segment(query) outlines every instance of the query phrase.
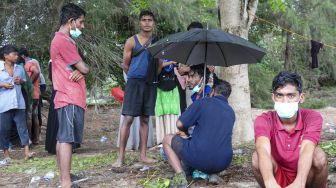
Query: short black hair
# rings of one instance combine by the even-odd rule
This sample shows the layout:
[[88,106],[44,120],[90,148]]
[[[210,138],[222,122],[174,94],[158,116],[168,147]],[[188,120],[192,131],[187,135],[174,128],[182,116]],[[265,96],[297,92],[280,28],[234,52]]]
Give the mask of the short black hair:
[[297,87],[297,91],[298,89],[299,93],[302,93],[303,87],[303,83],[300,75],[294,72],[287,71],[283,71],[278,74],[278,75],[274,77],[272,84],[272,93],[273,93],[279,88],[285,87],[285,85],[290,84],[291,84]]
[[201,23],[197,21],[193,21],[195,22],[190,23],[188,27],[187,28],[188,32],[191,28],[192,29],[198,28],[203,29],[203,27],[202,23]]
[[3,60],[5,60],[5,55],[7,55],[13,52],[18,52],[18,49],[13,45],[7,45],[3,46],[0,50],[0,58]]
[[230,94],[231,94],[232,90],[230,83],[224,80],[218,79],[214,82],[213,90],[214,89],[216,94],[219,94],[227,98],[229,98]]
[[23,47],[18,49],[18,54],[19,56],[23,55],[27,57],[29,56],[28,50],[25,48]]
[[61,10],[60,17],[60,25],[65,25],[68,21],[69,19],[73,19],[75,20],[79,18],[79,17],[83,15],[84,17],[86,14],[86,12],[80,7],[79,6],[72,3],[67,3],[69,4],[64,5]]
[[[198,74],[200,77],[204,77],[204,66],[206,65],[202,64],[198,64],[200,65],[194,65],[190,67],[190,71],[191,71]],[[208,83],[210,72],[208,67],[206,67],[205,79],[205,83]]]
[[145,16],[151,16],[155,22],[155,18],[154,15],[151,11],[147,10],[142,10],[139,15],[139,19],[140,21],[142,17]]

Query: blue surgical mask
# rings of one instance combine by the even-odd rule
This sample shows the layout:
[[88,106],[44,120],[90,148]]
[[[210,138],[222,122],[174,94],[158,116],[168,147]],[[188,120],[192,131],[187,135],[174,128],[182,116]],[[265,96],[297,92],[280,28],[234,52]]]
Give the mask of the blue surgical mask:
[[203,78],[202,78],[198,84],[192,89],[191,94],[198,93],[201,89],[202,82]]
[[70,34],[72,38],[78,38],[82,33],[77,27],[75,30],[71,30],[70,28]]
[[275,102],[274,107],[277,113],[280,118],[288,119],[291,118],[297,113],[299,104],[298,106],[300,100],[297,102],[284,103],[280,102]]

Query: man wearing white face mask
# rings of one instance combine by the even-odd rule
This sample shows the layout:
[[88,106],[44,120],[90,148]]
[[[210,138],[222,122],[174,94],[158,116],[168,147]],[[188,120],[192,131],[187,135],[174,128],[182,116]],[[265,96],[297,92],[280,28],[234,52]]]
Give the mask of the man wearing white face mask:
[[318,145],[320,138],[320,134],[323,120],[321,116],[318,112],[308,109],[299,108],[299,104],[304,102],[304,94],[301,92],[303,87],[301,77],[297,74],[292,72],[284,71],[278,74],[274,79],[272,85],[272,98],[274,102],[274,107],[275,111],[269,111],[257,117],[254,123],[256,150],[253,154],[252,159],[252,163],[254,175],[260,186],[268,188],[279,188],[283,187],[290,188],[319,187],[324,188],[326,185],[328,174],[327,156]]
[[81,8],[74,4],[70,3],[62,7],[60,17],[60,27],[59,31],[55,33],[55,36],[51,43],[50,51],[52,66],[52,78],[53,86],[56,92],[54,100],[55,108],[57,112],[59,123],[59,127],[57,135],[57,142],[56,149],[57,163],[60,170],[60,182],[62,187],[67,188],[71,186],[70,175],[71,164],[72,146],[74,144],[81,144],[83,138],[84,118],[84,113],[86,106],[86,89],[84,75],[88,74],[90,68],[83,61],[78,52],[75,41],[72,39],[79,37],[83,28],[84,30],[85,11]]

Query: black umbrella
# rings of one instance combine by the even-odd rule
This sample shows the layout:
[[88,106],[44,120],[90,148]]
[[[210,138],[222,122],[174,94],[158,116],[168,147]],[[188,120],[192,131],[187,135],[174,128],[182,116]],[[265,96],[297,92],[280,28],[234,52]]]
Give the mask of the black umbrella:
[[215,29],[193,29],[186,32],[181,32],[170,35],[167,37],[160,40],[153,44],[148,48],[152,55],[157,58],[173,60],[174,61],[185,64],[192,65],[202,64],[227,67],[233,65],[259,63],[265,54],[265,49],[261,48],[250,42],[240,37]]

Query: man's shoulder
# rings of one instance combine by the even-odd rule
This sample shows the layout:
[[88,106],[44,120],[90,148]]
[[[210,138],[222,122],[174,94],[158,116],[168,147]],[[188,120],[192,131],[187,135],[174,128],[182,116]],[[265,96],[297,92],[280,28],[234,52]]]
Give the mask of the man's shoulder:
[[135,46],[135,42],[134,37],[137,35],[133,35],[127,39],[125,43],[125,45],[129,45],[130,47],[134,47]]
[[308,118],[317,118],[321,117],[322,118],[321,114],[319,114],[321,113],[317,111],[312,109],[308,109],[300,108],[299,113],[300,111],[300,116],[301,114],[303,118],[301,119],[306,120]]
[[39,64],[38,60],[37,60],[33,58],[30,60],[34,63]]
[[31,68],[29,67],[34,66],[33,62],[29,60],[30,61],[25,62],[24,67],[27,68]]
[[262,120],[266,121],[271,122],[276,118],[277,118],[277,116],[276,111],[273,111],[269,110],[271,111],[266,111],[261,114],[257,116],[255,122],[258,121]]
[[51,47],[61,46],[64,47],[64,45],[74,45],[76,44],[74,40],[69,37],[66,36],[62,34],[56,33],[51,43]]

